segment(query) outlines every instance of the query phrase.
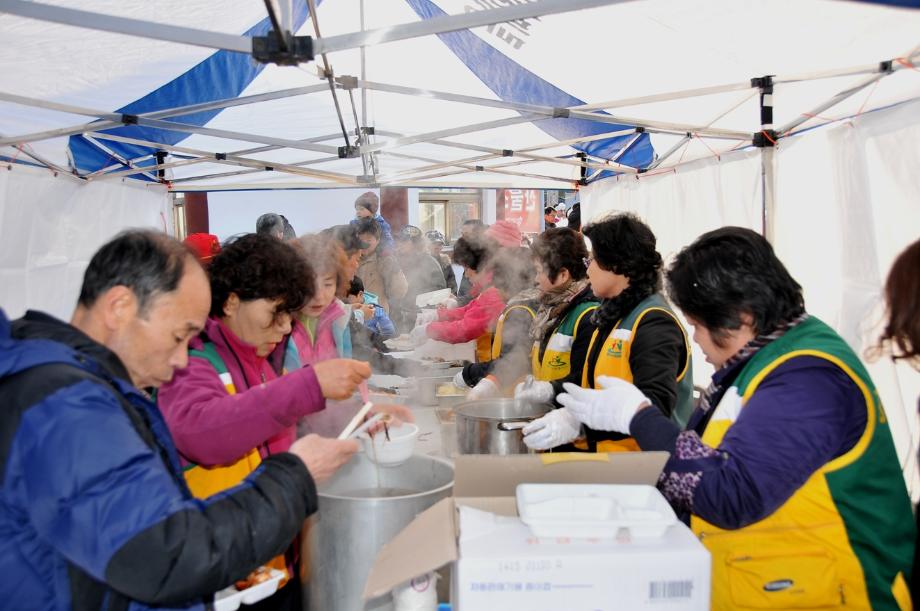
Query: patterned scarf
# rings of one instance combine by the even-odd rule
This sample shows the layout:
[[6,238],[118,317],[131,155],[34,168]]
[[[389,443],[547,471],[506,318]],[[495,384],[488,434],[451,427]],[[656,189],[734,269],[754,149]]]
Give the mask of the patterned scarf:
[[541,341],[548,329],[557,323],[560,316],[574,298],[589,286],[589,282],[586,278],[576,281],[572,281],[567,284],[544,293],[540,297],[540,304],[533,324],[531,328],[531,338],[537,341]]
[[[763,347],[782,336],[792,328],[803,322],[810,316],[805,312],[792,320],[778,326],[773,332],[755,337],[725,362],[718,371],[725,372],[724,375],[714,375],[710,383],[701,396],[699,407],[704,414],[708,414],[713,404],[717,403],[745,364]],[[718,377],[719,382],[715,382]]]

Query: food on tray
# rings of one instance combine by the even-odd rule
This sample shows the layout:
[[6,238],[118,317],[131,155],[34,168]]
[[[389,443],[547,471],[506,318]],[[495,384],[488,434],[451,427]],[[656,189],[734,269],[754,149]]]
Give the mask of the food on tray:
[[394,387],[387,387],[377,386],[372,384],[368,384],[368,389],[374,393],[381,394],[398,395],[398,390]]
[[267,581],[272,577],[270,568],[263,566],[253,571],[242,580],[237,580],[234,585],[239,590],[243,590]]
[[441,397],[448,397],[465,396],[465,390],[458,388],[451,382],[438,384],[436,391],[436,396]]

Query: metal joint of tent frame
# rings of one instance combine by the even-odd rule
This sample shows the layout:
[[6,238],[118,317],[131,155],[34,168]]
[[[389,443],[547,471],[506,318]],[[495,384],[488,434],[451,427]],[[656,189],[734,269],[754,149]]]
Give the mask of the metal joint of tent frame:
[[295,36],[285,35],[286,45],[282,45],[277,34],[270,34],[269,36],[252,37],[252,58],[261,63],[273,63],[286,66],[294,66],[314,60],[313,39],[309,36]]
[[772,99],[774,84],[774,75],[763,75],[765,76],[752,78],[750,82],[752,88],[756,88],[760,90],[760,111],[761,131],[753,134],[752,143],[754,147],[761,148],[774,147],[779,136],[777,132],[773,127],[773,104]]

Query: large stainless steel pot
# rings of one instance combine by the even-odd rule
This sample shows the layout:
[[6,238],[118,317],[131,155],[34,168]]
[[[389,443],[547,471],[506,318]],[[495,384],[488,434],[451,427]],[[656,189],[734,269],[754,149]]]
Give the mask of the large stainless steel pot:
[[406,463],[396,467],[377,467],[363,454],[358,454],[328,481],[319,487],[319,512],[309,523],[303,548],[304,588],[305,607],[311,610],[346,611],[380,611],[393,608],[391,595],[387,595],[364,603],[362,596],[366,579],[379,550],[414,519],[416,515],[451,494],[454,474],[452,465],[444,459],[414,454]]
[[542,416],[552,410],[552,405],[523,402],[508,398],[461,402],[453,407],[457,433],[457,449],[460,454],[497,454],[502,455],[531,453],[523,441],[523,435],[520,429],[529,422]]

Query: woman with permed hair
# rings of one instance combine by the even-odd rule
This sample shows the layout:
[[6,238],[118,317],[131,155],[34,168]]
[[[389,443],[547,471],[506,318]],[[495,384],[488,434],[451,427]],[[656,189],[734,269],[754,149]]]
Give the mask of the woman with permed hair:
[[559,401],[582,422],[591,427],[631,434],[643,451],[666,451],[671,454],[658,483],[659,489],[712,554],[712,608],[716,610],[816,608],[869,609],[910,609],[907,581],[913,560],[915,532],[909,497],[885,413],[871,379],[859,358],[839,334],[805,310],[801,286],[793,279],[764,237],[746,228],[726,227],[705,233],[678,255],[667,274],[669,295],[694,328],[694,339],[716,371],[684,431],[654,407],[655,399],[622,379],[599,391],[567,386]]
[[[656,248],[656,238],[648,226],[633,214],[617,214],[588,225],[583,231],[592,244],[592,254],[587,261],[587,273],[594,295],[603,301],[590,317],[591,337],[583,362],[572,362],[567,382],[588,389],[606,388],[615,378],[631,382],[653,397],[657,408],[680,424],[684,423],[692,410],[692,392],[691,353],[686,333],[660,292],[662,259]],[[577,441],[575,448],[591,451],[635,451],[639,446],[628,435],[585,427],[585,440],[580,440],[582,425],[568,410],[554,410],[524,429],[526,444],[535,449],[546,449]]]
[[[227,244],[210,265],[211,311],[202,334],[190,342],[188,366],[177,371],[172,381],[161,387],[156,398],[183,461],[185,478],[194,496],[204,498],[239,484],[267,456],[287,451],[296,436],[296,422],[303,416],[324,409],[326,399],[347,399],[372,372],[368,364],[348,359],[332,359],[287,372],[281,366],[283,352],[274,350],[291,331],[292,317],[311,301],[315,291],[313,270],[296,248],[267,235],[247,234]],[[271,566],[286,571],[293,582],[276,594],[276,602],[300,596],[296,581],[297,572],[279,555]],[[341,441],[341,452],[354,452],[357,448],[353,441]]]

